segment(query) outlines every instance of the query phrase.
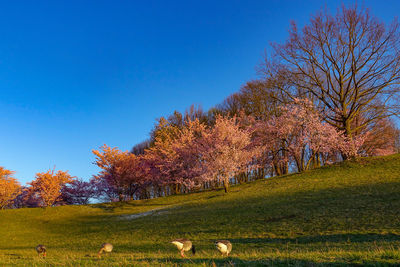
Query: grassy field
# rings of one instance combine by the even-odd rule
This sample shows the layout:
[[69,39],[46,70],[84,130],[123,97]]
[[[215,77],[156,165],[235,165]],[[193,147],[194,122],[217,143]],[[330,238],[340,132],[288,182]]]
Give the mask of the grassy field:
[[[300,174],[294,174],[232,187],[230,193],[226,194],[221,190],[125,203],[101,204],[85,206],[66,206],[43,209],[39,208],[0,211],[0,266],[181,266],[326,266],[368,265],[373,266],[400,266],[400,154],[387,157],[366,159],[355,162],[348,162],[335,166],[326,167]],[[194,256],[187,252],[188,259],[181,259],[177,250],[169,241],[179,237],[190,238],[199,252]],[[212,244],[215,239],[230,239],[234,247],[229,258],[223,258]],[[114,244],[114,251],[100,259],[96,259],[96,253],[103,241]],[[46,259],[39,258],[33,248],[40,242],[48,247],[48,255]],[[148,211],[146,216],[134,215]]]

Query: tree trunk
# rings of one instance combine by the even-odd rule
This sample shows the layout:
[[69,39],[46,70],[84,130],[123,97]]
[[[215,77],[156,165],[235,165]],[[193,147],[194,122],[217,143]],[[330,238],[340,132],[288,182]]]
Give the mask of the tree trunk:
[[[352,136],[351,121],[347,119],[343,121],[343,125],[345,130],[344,132],[345,136],[351,140],[352,140],[353,137]],[[343,160],[347,160],[351,158],[347,155],[341,152]],[[352,146],[352,150],[354,150],[354,146],[353,142],[350,142]]]
[[181,189],[179,184],[175,184],[175,194],[179,195],[178,194],[180,193],[180,189]]
[[225,179],[223,180],[223,184],[225,192],[226,193],[228,193],[229,189],[229,181]]
[[278,164],[273,164],[273,168],[276,175],[276,176],[280,176],[281,175],[280,171],[280,167],[279,169]]

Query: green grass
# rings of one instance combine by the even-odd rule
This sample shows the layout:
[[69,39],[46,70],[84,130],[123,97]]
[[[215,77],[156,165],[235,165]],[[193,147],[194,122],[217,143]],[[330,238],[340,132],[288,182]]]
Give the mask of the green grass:
[[[85,206],[66,206],[43,209],[39,208],[0,211],[0,266],[16,265],[31,266],[212,266],[214,262],[216,266],[345,266],[349,265],[390,266],[400,266],[400,154],[387,157],[366,159],[318,169],[300,174],[294,174],[232,187],[230,193],[226,194],[221,190],[125,203],[101,204]],[[189,259],[181,259],[177,250],[169,241],[178,237],[190,238],[196,246],[198,253],[194,256],[187,253]],[[215,239],[230,239],[234,247],[229,258],[222,258],[212,244]],[[99,260],[95,256],[102,242],[111,242],[115,251]],[[34,248],[39,242],[48,246],[48,257],[44,260],[37,256]],[[127,220],[124,215],[144,212],[157,209],[152,215]]]

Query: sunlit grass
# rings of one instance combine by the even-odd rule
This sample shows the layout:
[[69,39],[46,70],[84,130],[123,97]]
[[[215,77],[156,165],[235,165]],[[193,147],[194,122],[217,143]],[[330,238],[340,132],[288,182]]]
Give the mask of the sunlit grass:
[[[43,209],[0,210],[0,265],[53,266],[176,266],[184,264],[190,266],[242,266],[302,266],[319,265],[342,266],[359,264],[373,266],[400,265],[400,154],[388,157],[369,159],[322,168],[301,174],[294,174],[233,187],[228,195],[221,190],[126,203],[118,203],[83,206],[68,206]],[[194,256],[187,252],[188,259],[182,259],[173,245],[169,244],[170,239],[184,237],[192,240],[198,251]],[[213,242],[217,239],[230,239],[234,247],[229,258],[223,258],[214,247]],[[114,244],[114,251],[98,260],[96,254],[103,241]],[[38,257],[33,247],[40,243],[48,246],[48,257],[44,259]],[[125,216],[155,210],[151,215],[132,219]]]

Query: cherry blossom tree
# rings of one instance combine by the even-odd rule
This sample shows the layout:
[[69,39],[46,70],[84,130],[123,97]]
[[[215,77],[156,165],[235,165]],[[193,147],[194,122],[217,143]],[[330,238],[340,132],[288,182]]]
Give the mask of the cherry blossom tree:
[[[151,184],[157,184],[163,186],[172,185],[175,193],[179,193],[182,185],[189,190],[201,184],[201,175],[204,169],[198,160],[200,160],[196,140],[200,138],[206,126],[197,119],[192,120],[188,117],[183,127],[167,131],[165,128],[163,131],[164,135],[155,137],[154,146],[147,150],[143,156],[146,172],[146,176],[151,178]],[[171,134],[166,134],[168,132]]]
[[388,118],[373,122],[371,125],[371,127],[367,128],[368,134],[366,137],[361,149],[363,150],[366,156],[381,156],[393,154],[397,152],[396,143],[400,136],[400,131],[391,119]]
[[245,128],[241,128],[238,118],[235,116],[231,118],[218,115],[216,117],[215,125],[209,128],[203,133],[202,137],[198,142],[197,146],[201,155],[201,161],[204,165],[207,171],[202,175],[205,180],[222,180],[225,192],[228,192],[229,186],[229,179],[241,172],[246,171],[254,157],[254,150],[251,149],[251,138],[250,131]]
[[[181,186],[190,190],[201,186],[208,182],[215,182],[222,181],[225,191],[228,192],[229,184],[229,179],[241,172],[248,170],[249,164],[253,159],[254,151],[250,144],[250,133],[247,127],[241,127],[241,122],[238,117],[228,118],[220,115],[216,115],[214,126],[208,127],[197,119],[187,119],[182,128],[171,130],[163,130],[162,138],[155,138],[154,146],[147,150],[143,156],[147,166],[147,177],[151,177],[153,183],[157,183],[164,186],[169,185],[173,185],[175,194],[181,192]],[[168,132],[173,134],[164,134]]]
[[13,176],[14,172],[6,169],[5,168],[0,166],[0,208],[3,209],[9,206],[21,191],[21,187],[19,183]]
[[146,182],[146,180],[142,170],[141,156],[137,156],[127,151],[123,152],[117,148],[112,148],[104,145],[98,150],[91,151],[97,156],[94,164],[101,168],[100,173],[94,177],[99,180],[103,180],[103,182],[98,184],[103,191],[106,186],[110,187],[106,190],[112,190],[116,192],[119,201],[123,201],[125,199],[133,199],[134,195]]
[[311,166],[315,167],[320,165],[322,159],[332,158],[331,156],[339,152],[348,157],[353,157],[357,156],[365,139],[365,135],[361,135],[351,138],[346,136],[334,127],[324,122],[310,101],[307,100],[295,99],[294,103],[282,106],[278,115],[266,121],[260,121],[256,124],[255,137],[255,142],[259,145],[263,146],[269,157],[271,164],[293,162],[299,172],[309,169]]

